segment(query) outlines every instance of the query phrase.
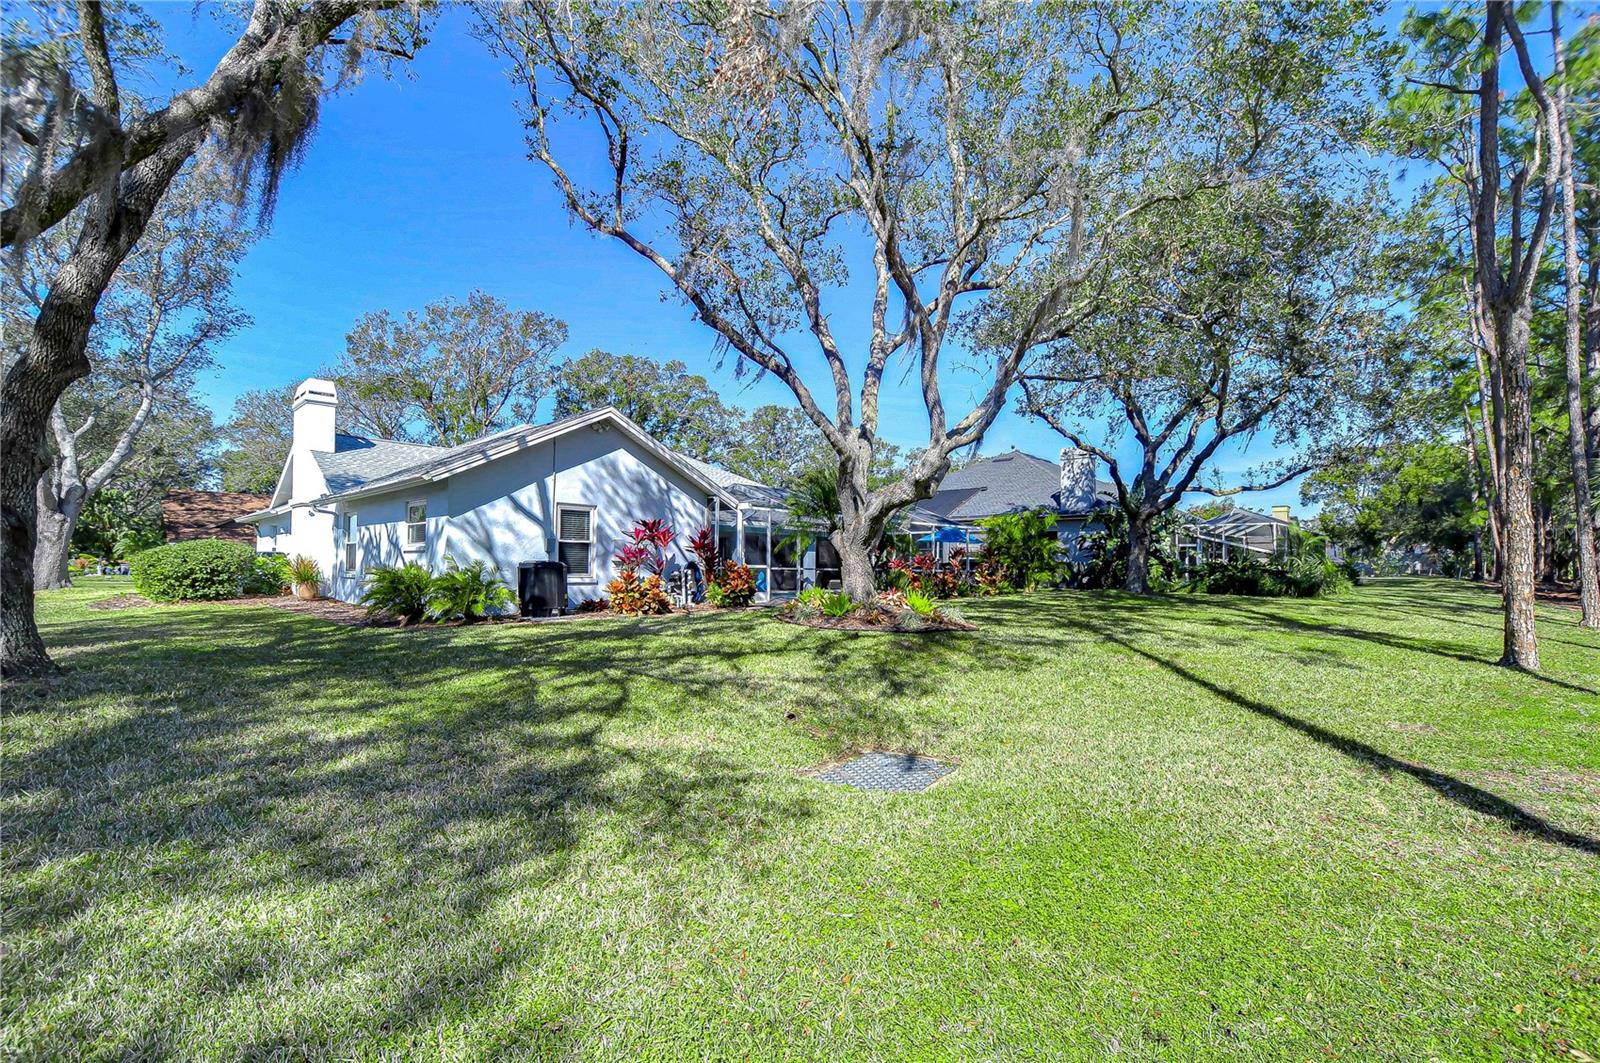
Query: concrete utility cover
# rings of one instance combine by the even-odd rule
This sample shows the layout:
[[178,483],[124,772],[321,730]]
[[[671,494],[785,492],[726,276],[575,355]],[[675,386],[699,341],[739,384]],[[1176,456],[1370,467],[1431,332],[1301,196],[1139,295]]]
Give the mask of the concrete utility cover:
[[843,784],[866,790],[898,792],[918,792],[926,789],[939,779],[955,770],[954,766],[929,758],[911,754],[872,752],[822,771],[814,777],[822,781]]

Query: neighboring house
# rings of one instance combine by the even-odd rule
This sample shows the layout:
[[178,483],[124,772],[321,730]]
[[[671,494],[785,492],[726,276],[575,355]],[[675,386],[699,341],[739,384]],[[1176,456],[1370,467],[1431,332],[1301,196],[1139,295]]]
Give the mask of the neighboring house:
[[816,546],[794,543],[783,523],[783,492],[677,454],[663,446],[615,408],[603,408],[540,425],[522,425],[455,447],[443,448],[346,435],[335,430],[338,395],[332,382],[313,378],[300,385],[293,400],[293,446],[272,498],[238,520],[255,526],[257,550],[312,557],[322,568],[325,592],[345,601],[358,600],[370,569],[415,560],[438,572],[451,557],[463,564],[485,560],[515,589],[522,564],[554,559],[566,564],[569,602],[602,597],[615,572],[613,557],[639,519],[664,519],[678,535],[669,556],[670,571],[692,562],[683,544],[702,525],[716,528],[725,556],[752,565],[761,598],[791,594],[816,577]]
[[163,497],[160,504],[163,539],[167,542],[205,538],[214,538],[251,543],[256,542],[256,530],[249,525],[237,523],[234,518],[246,511],[258,509],[268,504],[269,496],[244,492],[185,490],[170,490]]
[[1114,484],[1094,477],[1095,460],[1091,454],[1075,448],[1065,448],[1056,462],[1014,449],[1004,453],[973,461],[948,475],[935,495],[912,509],[912,526],[927,523],[972,527],[982,518],[1043,508],[1057,515],[1057,535],[1069,560],[1080,560],[1078,541],[1083,533],[1103,527],[1096,515],[1117,504]]

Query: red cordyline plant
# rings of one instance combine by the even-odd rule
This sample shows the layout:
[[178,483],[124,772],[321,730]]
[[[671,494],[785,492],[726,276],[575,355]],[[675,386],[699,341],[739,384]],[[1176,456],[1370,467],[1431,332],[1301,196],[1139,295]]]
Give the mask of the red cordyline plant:
[[621,571],[628,572],[634,572],[642,565],[647,565],[651,558],[651,551],[645,547],[636,543],[623,546],[613,558]]
[[673,529],[662,519],[637,520],[632,532],[632,543],[624,546],[617,554],[615,560],[622,569],[632,571],[642,567],[652,574],[659,576],[663,574],[667,564],[666,548],[672,544],[674,537]]
[[714,581],[718,571],[719,552],[715,535],[709,527],[701,527],[688,542],[689,548],[696,558],[707,581]]

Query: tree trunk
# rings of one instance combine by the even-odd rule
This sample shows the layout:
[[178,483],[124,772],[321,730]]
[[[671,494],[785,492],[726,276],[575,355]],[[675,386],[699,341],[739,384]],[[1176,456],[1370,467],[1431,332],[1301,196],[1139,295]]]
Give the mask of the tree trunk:
[[136,167],[123,173],[111,204],[94,204],[72,253],[52,279],[23,353],[6,371],[0,401],[0,505],[4,535],[0,543],[0,673],[8,677],[34,677],[58,672],[40,638],[34,616],[34,556],[36,545],[37,483],[49,464],[45,441],[52,409],[68,385],[90,372],[86,349],[96,307],[115,272],[134,247],[179,168],[194,154],[203,139],[204,130],[196,130],[172,141]]
[[869,602],[875,598],[877,591],[872,555],[878,547],[888,519],[888,511],[871,498],[867,470],[871,467],[872,453],[870,441],[860,439],[855,455],[840,458],[837,482],[840,526],[829,536],[840,556],[842,590],[855,602]]
[[71,586],[70,572],[71,542],[82,506],[83,496],[80,488],[70,488],[63,499],[52,489],[49,475],[40,477],[37,493],[37,537],[34,561],[34,581],[36,589],[57,589]]
[[1529,314],[1514,309],[1498,317],[1496,345],[1501,364],[1500,374],[1504,397],[1501,408],[1504,437],[1501,463],[1503,526],[1502,591],[1505,625],[1502,664],[1534,672],[1540,668],[1535,623],[1535,565],[1536,545],[1532,493],[1533,466],[1530,383],[1527,368]]
[[1600,628],[1600,576],[1597,571],[1596,520],[1589,482],[1590,468],[1584,418],[1582,367],[1583,324],[1582,313],[1582,278],[1578,242],[1574,161],[1564,47],[1560,34],[1559,4],[1551,5],[1552,43],[1558,77],[1554,98],[1556,122],[1561,135],[1558,147],[1562,196],[1565,308],[1565,377],[1569,433],[1569,458],[1574,486],[1576,554],[1582,627]]
[[[1487,494],[1484,468],[1480,458],[1476,432],[1467,403],[1463,402],[1462,408],[1470,461],[1472,466],[1471,495],[1474,512],[1484,505]],[[1480,583],[1485,577],[1485,570],[1482,529],[1475,529],[1472,536],[1472,544],[1474,561],[1473,580]],[[1497,553],[1498,548],[1493,509],[1489,507],[1486,525],[1489,529],[1492,550]]]
[[1130,515],[1128,523],[1128,548],[1127,567],[1123,588],[1126,592],[1139,595],[1147,594],[1149,590],[1149,568],[1151,541],[1151,524],[1148,517],[1142,514],[1136,518]]

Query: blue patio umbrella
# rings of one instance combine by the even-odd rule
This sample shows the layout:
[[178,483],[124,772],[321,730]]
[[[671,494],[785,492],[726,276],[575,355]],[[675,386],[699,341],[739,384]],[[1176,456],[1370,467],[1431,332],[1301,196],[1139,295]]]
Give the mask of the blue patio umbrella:
[[971,543],[977,541],[966,530],[955,527],[943,527],[932,533],[920,537],[917,541],[924,543]]

